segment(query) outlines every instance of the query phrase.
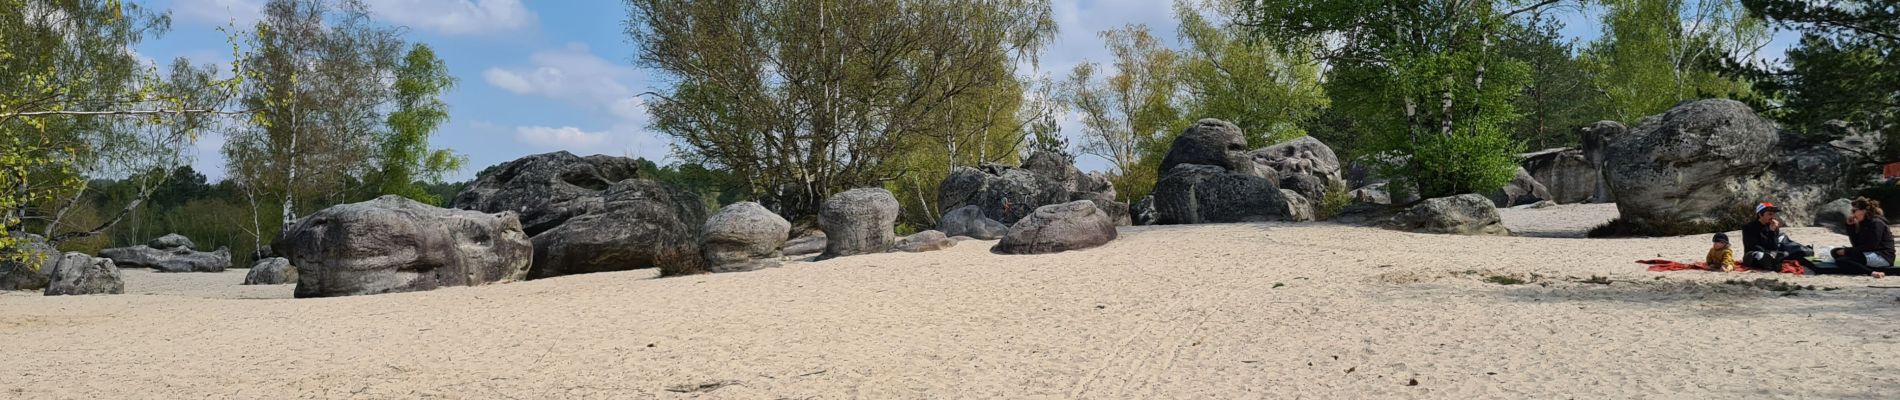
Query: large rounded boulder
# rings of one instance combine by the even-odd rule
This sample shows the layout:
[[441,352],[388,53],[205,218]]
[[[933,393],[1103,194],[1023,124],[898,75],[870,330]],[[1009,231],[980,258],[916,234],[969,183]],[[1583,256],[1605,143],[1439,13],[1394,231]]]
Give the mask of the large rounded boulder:
[[1426,199],[1401,211],[1391,219],[1387,225],[1390,229],[1420,233],[1470,235],[1509,235],[1508,231],[1501,222],[1501,216],[1490,200],[1484,196],[1475,194],[1466,194],[1457,196]]
[[343,296],[431,290],[440,287],[481,285],[522,279],[527,272],[533,247],[512,211],[496,214],[438,208],[394,195],[358,203],[337,205],[310,215],[287,227],[272,244],[275,253],[284,257],[298,269],[298,284],[293,294],[298,298]]
[[1288,201],[1278,187],[1266,178],[1229,171],[1215,166],[1195,164],[1182,164],[1175,167],[1162,177],[1153,190],[1155,217],[1157,224],[1188,224],[1279,221],[1295,220],[1295,215],[1290,215]]
[[43,294],[47,296],[72,295],[124,294],[124,284],[119,270],[110,259],[92,257],[83,253],[69,252],[51,261],[49,276],[50,282]]
[[1179,165],[1186,164],[1208,165],[1245,174],[1252,174],[1254,163],[1246,148],[1247,143],[1241,129],[1235,125],[1226,121],[1215,119],[1202,119],[1186,129],[1174,139],[1159,168],[1158,173],[1167,174]]
[[992,248],[992,252],[1003,254],[1044,254],[1098,247],[1115,239],[1118,235],[1115,222],[1091,201],[1075,201],[1066,203],[1040,207],[1031,215],[1012,226],[1008,234]]
[[297,271],[287,258],[272,257],[259,260],[251,266],[242,285],[275,285],[296,283],[298,279]]
[[50,281],[50,273],[51,267],[61,255],[54,246],[50,245],[41,236],[17,232],[8,233],[14,242],[11,247],[0,252],[0,290],[36,290],[46,288]]
[[532,236],[555,228],[568,220],[599,208],[602,204],[601,194],[618,181],[636,178],[637,168],[634,159],[601,155],[581,157],[563,151],[528,156],[495,166],[453,199],[451,207],[493,213],[512,211],[518,215],[526,233]]
[[674,188],[651,180],[630,179],[615,183],[602,193],[602,205],[600,209],[572,218],[551,230],[533,236],[533,265],[528,278],[536,279],[575,274],[658,268],[663,276],[689,275],[707,271],[699,248],[700,234],[707,219],[702,199],[695,193]]
[[707,261],[709,272],[735,272],[748,271],[777,266],[782,255],[781,249],[788,238],[791,226],[788,221],[755,202],[740,202],[723,207],[706,220],[700,248]]
[[939,222],[938,229],[944,234],[952,237],[961,236],[982,240],[994,240],[999,239],[1007,233],[1009,227],[986,216],[980,207],[972,205],[962,207],[945,214]]
[[889,191],[881,188],[860,188],[833,195],[821,204],[818,222],[826,237],[826,247],[819,259],[886,252],[894,246],[896,239],[894,228],[899,211],[899,203]]
[[1683,103],[1659,116],[1649,118],[1629,132],[1610,139],[1604,153],[1604,175],[1623,219],[1637,226],[1728,226],[1736,224],[1737,209],[1767,199],[1775,184],[1768,174],[1775,164],[1779,138],[1774,124],[1758,115],[1743,103],[1723,98]]

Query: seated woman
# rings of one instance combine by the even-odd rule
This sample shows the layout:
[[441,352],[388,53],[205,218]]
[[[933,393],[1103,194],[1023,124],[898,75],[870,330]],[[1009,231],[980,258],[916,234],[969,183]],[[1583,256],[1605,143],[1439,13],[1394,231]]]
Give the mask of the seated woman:
[[1894,270],[1895,250],[1894,239],[1879,202],[1862,197],[1852,201],[1852,213],[1846,221],[1851,245],[1846,248],[1835,249],[1832,254],[1838,267],[1829,269],[1817,269],[1816,273],[1833,274],[1850,274],[1855,275],[1870,274],[1879,278]]

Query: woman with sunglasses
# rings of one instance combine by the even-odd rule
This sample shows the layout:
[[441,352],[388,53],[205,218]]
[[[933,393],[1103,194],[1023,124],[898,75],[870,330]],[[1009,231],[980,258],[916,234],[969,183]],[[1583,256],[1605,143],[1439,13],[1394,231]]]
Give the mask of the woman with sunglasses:
[[1816,269],[1816,273],[1861,275],[1870,274],[1876,277],[1883,277],[1886,273],[1894,271],[1895,249],[1894,239],[1886,219],[1878,201],[1862,197],[1852,201],[1852,213],[1846,221],[1851,244],[1849,248],[1834,249],[1833,254],[1837,267],[1829,269]]

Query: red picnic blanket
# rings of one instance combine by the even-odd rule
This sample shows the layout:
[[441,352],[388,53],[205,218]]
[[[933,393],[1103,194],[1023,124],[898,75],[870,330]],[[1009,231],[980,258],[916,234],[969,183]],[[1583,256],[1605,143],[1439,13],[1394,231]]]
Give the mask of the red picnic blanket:
[[[1704,262],[1683,263],[1667,260],[1654,259],[1637,261],[1637,263],[1649,265],[1648,272],[1663,272],[1689,270],[1699,270],[1717,272],[1721,271],[1712,269]],[[1804,275],[1808,272],[1799,262],[1790,260],[1783,262],[1778,272],[1799,275]],[[1733,272],[1746,272],[1755,270],[1744,268],[1738,268]]]

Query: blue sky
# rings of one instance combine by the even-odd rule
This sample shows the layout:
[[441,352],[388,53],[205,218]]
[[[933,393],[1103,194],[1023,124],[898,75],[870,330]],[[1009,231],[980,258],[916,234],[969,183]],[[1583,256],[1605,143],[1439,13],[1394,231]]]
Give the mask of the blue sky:
[[[379,21],[409,28],[408,40],[431,44],[459,82],[443,99],[450,105],[451,121],[432,139],[435,146],[451,148],[469,158],[468,167],[450,176],[453,180],[467,179],[481,168],[531,154],[567,149],[578,154],[605,154],[645,157],[667,163],[670,142],[646,129],[647,119],[638,94],[656,89],[655,74],[632,67],[633,48],[624,37],[625,4],[616,0],[366,0]],[[1043,56],[1038,73],[1060,77],[1080,62],[1109,59],[1095,33],[1129,24],[1146,24],[1161,37],[1172,38],[1176,29],[1169,0],[1053,0],[1060,35]],[[232,57],[226,35],[216,28],[232,24],[245,28],[255,21],[263,0],[156,0],[143,2],[148,8],[171,11],[174,20],[171,32],[136,48],[143,56],[162,61],[184,56],[198,62],[227,63]],[[209,134],[195,143],[196,169],[216,180],[224,176],[222,159],[217,150],[223,138]],[[1599,36],[1595,13],[1585,10],[1566,13],[1566,34],[1585,41]],[[1081,167],[1091,170],[1105,169],[1106,161],[1083,156]],[[1073,116],[1064,123],[1065,135],[1081,134]],[[1783,35],[1766,53],[1779,54],[1789,39]]]

